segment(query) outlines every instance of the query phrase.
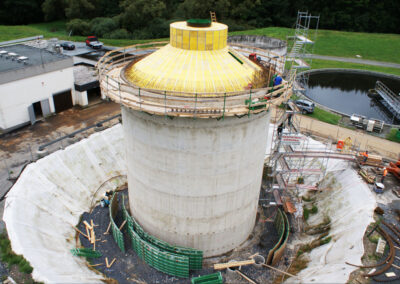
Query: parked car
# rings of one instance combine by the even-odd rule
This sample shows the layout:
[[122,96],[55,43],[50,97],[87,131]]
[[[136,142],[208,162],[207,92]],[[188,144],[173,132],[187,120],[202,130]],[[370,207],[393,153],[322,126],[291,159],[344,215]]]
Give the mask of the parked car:
[[95,36],[88,36],[86,40],[86,45],[94,49],[100,49],[103,45],[103,43],[98,41],[97,37]]
[[75,45],[71,42],[64,42],[59,45],[65,50],[73,50],[75,49]]
[[309,113],[313,113],[315,105],[313,102],[306,100],[297,100],[294,102],[299,109],[303,114]]

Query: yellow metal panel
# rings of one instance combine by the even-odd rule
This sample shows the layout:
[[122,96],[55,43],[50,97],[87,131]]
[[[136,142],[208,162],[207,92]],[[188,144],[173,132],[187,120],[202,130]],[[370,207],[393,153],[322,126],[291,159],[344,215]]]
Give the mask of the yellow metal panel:
[[178,29],[179,30],[176,30],[177,35],[176,42],[177,42],[176,46],[177,48],[181,48],[182,46],[182,41],[183,41],[182,37],[183,31]]
[[183,43],[182,48],[185,49],[189,49],[189,40],[190,42],[189,31],[187,30],[183,30]]
[[191,31],[189,32],[190,40],[190,50],[197,50],[197,40],[198,32],[196,31]]
[[203,51],[205,50],[206,38],[206,32],[204,31],[198,31],[198,46],[197,50]]
[[214,31],[215,32],[209,31],[207,31],[206,34],[206,50],[213,50],[213,38],[214,40],[213,34],[216,32]]
[[213,48],[214,50],[219,49],[219,41],[220,31],[215,31],[213,34]]
[[189,28],[175,28],[171,24],[171,44],[163,47],[129,67],[126,71],[126,77],[134,84],[143,88],[155,89],[170,92],[181,92],[186,95],[189,93],[194,96],[197,93],[199,97],[203,96],[205,97],[216,92],[220,93],[241,91],[246,90],[251,83],[257,73],[261,71],[260,67],[238,52],[232,51],[244,63],[241,64],[227,52],[230,50],[226,47],[227,29],[208,30]]

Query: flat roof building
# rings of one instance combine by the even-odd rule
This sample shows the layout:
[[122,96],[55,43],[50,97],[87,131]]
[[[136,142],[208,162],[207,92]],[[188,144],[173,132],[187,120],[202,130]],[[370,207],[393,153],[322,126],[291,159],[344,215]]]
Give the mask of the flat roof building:
[[88,94],[75,91],[74,67],[73,58],[69,56],[22,44],[0,47],[0,130],[6,132],[36,121],[53,113],[60,112],[71,107],[76,104],[85,105],[89,103],[82,96]]

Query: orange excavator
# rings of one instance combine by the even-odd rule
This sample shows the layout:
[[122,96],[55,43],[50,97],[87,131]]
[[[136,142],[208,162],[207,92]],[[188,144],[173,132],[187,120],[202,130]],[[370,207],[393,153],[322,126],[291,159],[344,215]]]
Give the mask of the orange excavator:
[[400,158],[396,163],[390,162],[389,167],[387,167],[388,172],[392,173],[399,181],[400,179]]

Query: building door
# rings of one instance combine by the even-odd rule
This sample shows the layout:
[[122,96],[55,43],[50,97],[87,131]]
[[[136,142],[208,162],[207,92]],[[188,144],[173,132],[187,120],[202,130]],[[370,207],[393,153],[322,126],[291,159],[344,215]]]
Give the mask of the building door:
[[50,107],[49,100],[47,99],[40,101],[40,103],[42,111],[44,117],[48,116],[51,112],[50,111]]
[[31,124],[31,125],[35,124],[36,120],[34,111],[33,104],[29,106],[28,109],[29,117]]
[[53,95],[53,99],[56,113],[72,108],[73,104],[71,90],[69,90],[61,93],[55,94]]

